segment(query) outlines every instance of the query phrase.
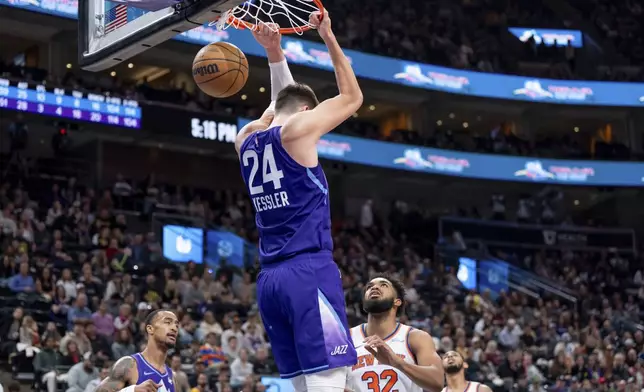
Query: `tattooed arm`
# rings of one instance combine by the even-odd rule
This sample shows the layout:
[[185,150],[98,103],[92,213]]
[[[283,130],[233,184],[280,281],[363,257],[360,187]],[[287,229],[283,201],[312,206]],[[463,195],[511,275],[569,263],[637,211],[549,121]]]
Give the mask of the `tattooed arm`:
[[127,356],[120,359],[114,364],[107,378],[101,381],[95,392],[116,392],[127,387],[135,384],[138,378],[138,373],[135,360],[131,357]]

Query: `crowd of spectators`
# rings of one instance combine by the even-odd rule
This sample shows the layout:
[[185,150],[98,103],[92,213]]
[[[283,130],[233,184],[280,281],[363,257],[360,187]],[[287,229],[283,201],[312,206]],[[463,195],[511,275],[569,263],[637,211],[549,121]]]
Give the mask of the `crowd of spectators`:
[[644,58],[644,43],[643,39],[644,27],[641,22],[644,15],[644,3],[640,0],[629,0],[621,2],[612,2],[604,0],[594,0],[590,1],[578,0],[570,0],[573,5],[583,13],[584,17],[593,22],[593,23],[605,37],[613,43],[620,54],[631,61],[629,64],[639,66]]
[[[256,264],[240,269],[227,265],[174,264],[165,259],[155,232],[132,231],[134,217],[118,210],[124,197],[182,206],[185,213],[203,217],[209,223],[226,228],[252,241],[255,235],[250,205],[244,196],[225,191],[198,195],[185,189],[171,194],[151,178],[137,185],[120,177],[109,189],[98,190],[72,178],[66,183],[35,184],[32,179],[19,184],[3,183],[0,187],[0,281],[3,311],[0,323],[2,359],[9,358],[14,372],[33,372],[37,388],[51,392],[60,388],[91,392],[114,359],[141,350],[145,343],[141,323],[150,310],[163,307],[176,311],[182,321],[177,346],[170,359],[181,391],[264,391],[261,377],[277,373],[254,305]],[[468,378],[483,381],[498,391],[585,390],[644,387],[644,335],[637,325],[640,299],[644,299],[644,279],[634,259],[605,253],[553,252],[523,253],[506,249],[496,255],[574,292],[579,300],[574,305],[546,291],[537,299],[516,291],[495,293],[464,290],[456,271],[426,244],[438,240],[434,229],[418,226],[419,212],[400,202],[396,203],[386,218],[368,201],[357,218],[334,222],[335,258],[342,272],[351,326],[364,321],[360,306],[363,285],[370,275],[387,270],[407,283],[409,307],[403,321],[432,333],[440,353],[455,348],[469,360]]]
[[[627,74],[611,67],[609,71],[581,72],[576,66],[577,50],[571,46],[548,46],[531,39],[521,45],[508,31],[508,27],[571,29],[571,22],[558,16],[544,1],[466,0],[454,2],[440,1],[410,2],[375,1],[367,3],[338,0],[326,0],[325,5],[335,16],[334,25],[343,47],[399,58],[462,69],[561,79],[642,80],[642,72]],[[610,37],[615,39],[615,44],[626,57],[631,59],[632,65],[640,65],[644,49],[638,16],[642,13],[642,3],[636,0],[615,4],[608,1],[596,1],[572,0],[572,4],[580,3],[579,8],[590,12],[584,17],[595,22]],[[520,67],[519,62],[540,62],[540,67]],[[599,62],[613,65],[614,61]],[[307,38],[316,39],[316,35],[312,34]]]
[[[527,58],[528,51],[519,50],[513,53],[511,48],[504,44],[507,26],[546,27],[560,26],[565,22],[560,20],[540,1],[522,1],[472,0],[456,2],[430,1],[419,3],[408,1],[399,2],[381,1],[366,3],[332,0],[325,4],[335,16],[334,25],[343,46],[349,48],[393,57],[463,69],[477,70],[482,72],[521,73],[516,61]],[[564,59],[564,50],[555,48],[547,51],[544,46],[539,60],[547,63],[552,61],[559,62]],[[568,75],[547,75],[555,78]]]
[[512,122],[503,122],[489,128],[475,124],[469,125],[467,129],[440,125],[436,125],[431,132],[420,132],[405,130],[394,130],[386,135],[373,123],[357,119],[345,123],[334,132],[338,133],[370,139],[450,150],[506,155],[539,157],[546,158],[560,158],[598,160],[616,160],[620,161],[639,160],[629,147],[619,142],[605,142],[598,139],[592,142],[577,134],[559,135],[536,135],[533,140],[528,140],[517,135],[517,129]]
[[172,354],[172,365],[181,391],[229,390],[228,388],[263,391],[264,387],[257,383],[260,375],[274,375],[276,370],[255,309],[254,268],[240,271],[222,265],[210,268],[191,263],[180,267],[163,259],[161,247],[154,233],[130,231],[126,215],[115,212],[111,190],[100,193],[71,179],[65,183],[35,184],[29,181],[12,186],[7,182],[0,184],[0,290],[3,312],[0,318],[0,350],[4,364],[9,358],[14,374],[29,372],[35,374],[35,388],[54,392],[59,384],[66,385],[68,391],[92,391],[114,359],[140,351],[145,344],[142,322],[152,309],[170,308],[180,316],[181,324],[178,346]]

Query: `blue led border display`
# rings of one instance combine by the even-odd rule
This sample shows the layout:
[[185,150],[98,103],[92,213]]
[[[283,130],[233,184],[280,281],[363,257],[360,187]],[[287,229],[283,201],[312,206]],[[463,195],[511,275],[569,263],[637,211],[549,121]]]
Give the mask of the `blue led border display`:
[[526,157],[514,157],[488,154],[470,153],[419,147],[402,144],[376,141],[346,136],[329,134],[324,136],[318,145],[318,154],[322,158],[379,167],[435,174],[449,175],[488,180],[513,181],[576,185],[644,187],[644,163],[610,162],[546,159],[541,159]]
[[[390,83],[426,89],[480,97],[561,104],[633,107],[644,107],[644,83],[628,83],[539,79],[516,76],[466,71],[417,63],[364,53],[346,49],[345,54],[350,58],[356,73],[359,77]],[[248,55],[264,56],[264,51],[247,32],[232,29],[221,31],[206,27],[200,27],[180,35],[177,39],[192,43],[204,45],[215,41],[229,41],[237,46]],[[289,62],[326,70],[331,70],[330,56],[323,44],[287,37],[282,40]],[[77,0],[0,0],[0,5],[7,5],[69,18],[77,18]]]
[[137,129],[141,127],[141,111],[137,101],[129,100],[97,94],[88,94],[78,91],[68,91],[57,88],[48,88],[42,85],[30,85],[26,82],[13,82],[9,80],[0,78],[0,109],[13,110],[81,121],[87,121]]

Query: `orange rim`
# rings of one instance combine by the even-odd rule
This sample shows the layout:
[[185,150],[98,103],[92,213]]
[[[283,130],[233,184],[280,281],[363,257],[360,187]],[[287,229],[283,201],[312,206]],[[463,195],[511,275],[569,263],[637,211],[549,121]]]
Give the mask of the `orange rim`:
[[[244,21],[238,18],[231,14],[228,17],[227,23],[231,26],[237,29],[243,30],[244,29],[254,30],[257,26],[256,24]],[[279,30],[281,34],[292,34],[301,33],[312,29],[307,24],[307,26],[295,27],[284,28],[280,28]],[[324,14],[324,7],[321,0],[313,0],[313,1],[323,16]]]

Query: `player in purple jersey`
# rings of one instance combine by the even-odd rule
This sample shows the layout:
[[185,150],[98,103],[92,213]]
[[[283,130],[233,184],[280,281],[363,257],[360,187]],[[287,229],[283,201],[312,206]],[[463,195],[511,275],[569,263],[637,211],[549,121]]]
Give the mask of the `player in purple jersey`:
[[175,382],[170,368],[166,365],[167,353],[169,349],[174,347],[178,336],[179,324],[177,317],[173,312],[164,310],[155,310],[149,314],[145,321],[145,328],[147,335],[147,344],[144,351],[130,356],[120,358],[113,366],[108,377],[100,383],[95,392],[175,392]]
[[334,67],[339,95],[320,103],[310,86],[294,82],[281,47],[281,38],[275,26],[265,25],[253,34],[266,51],[271,72],[272,103],[259,120],[251,122],[240,131],[235,144],[240,160],[242,174],[256,212],[256,223],[259,233],[259,250],[262,269],[257,280],[258,305],[281,377],[292,379],[296,391],[323,392],[344,392],[349,369],[356,361],[356,351],[349,333],[340,273],[332,257],[333,245],[327,180],[318,161],[317,144],[321,137],[353,115],[361,106],[363,99],[357,80],[331,29],[331,21],[326,14],[313,13],[309,21],[317,30],[326,45]]

